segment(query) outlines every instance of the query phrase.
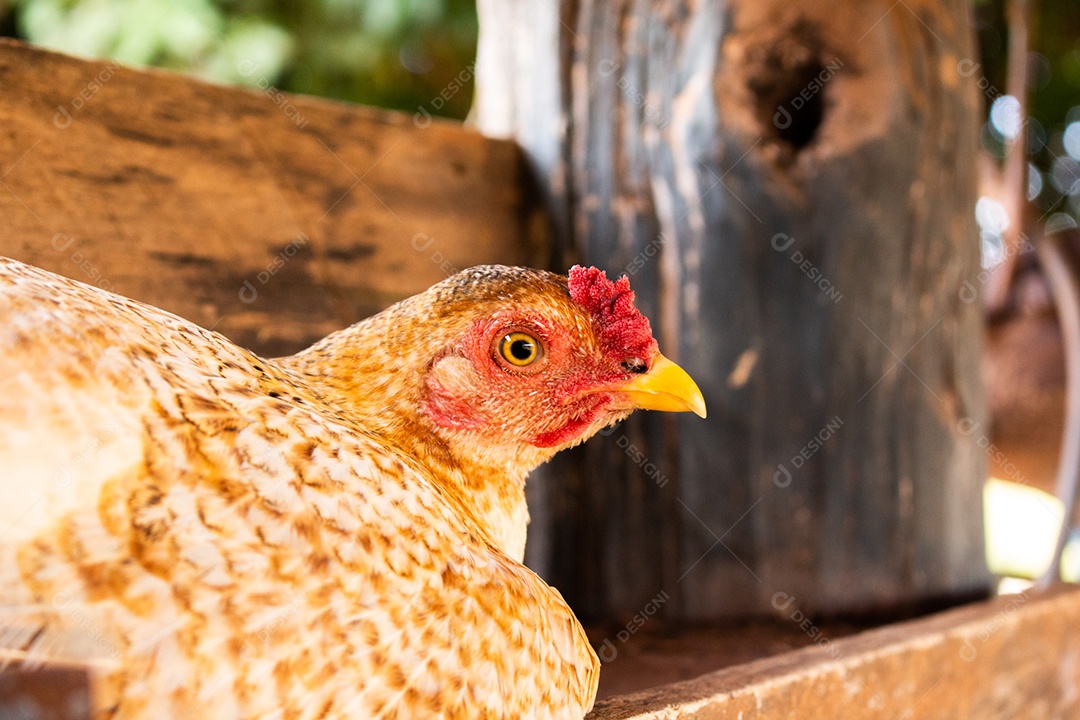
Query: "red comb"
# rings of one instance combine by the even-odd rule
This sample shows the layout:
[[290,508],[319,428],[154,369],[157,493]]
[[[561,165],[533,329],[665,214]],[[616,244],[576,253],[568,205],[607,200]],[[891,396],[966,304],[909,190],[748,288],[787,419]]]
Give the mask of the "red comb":
[[569,270],[569,288],[571,299],[583,307],[596,319],[600,329],[600,339],[605,353],[616,355],[619,361],[632,357],[649,362],[656,350],[657,344],[653,337],[649,321],[634,305],[634,293],[626,276],[621,277],[615,282],[608,280],[604,271],[594,267],[584,268],[576,265]]

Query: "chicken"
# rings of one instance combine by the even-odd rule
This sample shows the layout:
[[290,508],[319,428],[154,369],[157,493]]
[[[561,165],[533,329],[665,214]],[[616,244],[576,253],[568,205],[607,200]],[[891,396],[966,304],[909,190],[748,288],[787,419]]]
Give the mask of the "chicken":
[[635,309],[627,278],[612,283],[597,269],[574,267],[567,277],[535,270],[490,266],[468,269],[289,358],[263,359],[164,311],[10,260],[0,261],[0,650],[13,662],[74,661],[93,668],[97,718],[251,718],[580,717],[592,706],[600,667],[581,627],[560,594],[521,564],[526,532],[525,477],[532,468],[639,408],[705,413],[701,393],[687,374],[659,353],[647,319]]

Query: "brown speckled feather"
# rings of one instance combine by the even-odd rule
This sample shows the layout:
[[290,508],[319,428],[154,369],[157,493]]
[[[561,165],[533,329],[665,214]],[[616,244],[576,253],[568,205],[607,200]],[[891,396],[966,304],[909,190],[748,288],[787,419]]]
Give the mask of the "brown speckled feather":
[[[455,302],[455,285],[443,287],[291,359],[265,360],[168,313],[5,259],[0,264],[0,647],[28,663],[64,658],[95,667],[97,718],[244,718],[581,717],[592,704],[600,666],[563,597],[519,563],[527,518],[521,488],[526,471],[551,453],[517,459],[522,471],[492,453],[471,464],[460,462],[454,446],[392,406],[415,401],[423,387],[389,368],[428,367],[425,347],[439,347],[469,325],[451,313],[433,321],[428,344],[415,342],[420,303]],[[539,273],[514,286],[540,295],[549,306],[567,302],[554,277]],[[341,359],[340,346],[354,352],[347,381],[325,369]],[[518,297],[504,289],[471,302],[484,307]],[[478,468],[501,474],[506,464],[506,488],[478,479]],[[391,382],[408,386],[388,400]]]

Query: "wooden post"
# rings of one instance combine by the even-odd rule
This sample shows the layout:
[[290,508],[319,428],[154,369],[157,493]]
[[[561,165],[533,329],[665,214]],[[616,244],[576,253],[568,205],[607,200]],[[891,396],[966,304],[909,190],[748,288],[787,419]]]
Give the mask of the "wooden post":
[[710,418],[639,416],[539,475],[532,488],[539,514],[528,556],[585,616],[633,616],[661,592],[667,617],[693,619],[775,612],[777,597],[795,597],[802,608],[823,614],[879,611],[984,593],[988,583],[982,549],[983,398],[978,375],[980,270],[974,218],[978,78],[966,0],[821,4],[803,0],[630,3],[626,0],[482,0],[475,115],[480,130],[520,141],[545,189],[565,266],[576,259],[629,275],[667,353],[674,354],[702,385]]

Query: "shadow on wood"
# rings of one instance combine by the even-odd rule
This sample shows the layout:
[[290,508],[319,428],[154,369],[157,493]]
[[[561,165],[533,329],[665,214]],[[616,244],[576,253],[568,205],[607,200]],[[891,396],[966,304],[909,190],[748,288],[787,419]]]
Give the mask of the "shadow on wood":
[[264,355],[286,354],[425,288],[464,267],[484,263],[547,265],[546,236],[526,229],[536,225],[520,154],[513,143],[489,139],[451,122],[414,123],[411,116],[279,93],[239,90],[207,84],[170,73],[132,70],[103,62],[87,62],[0,39],[0,120],[4,128],[4,158],[0,172],[0,253],[172,311]]
[[1080,588],[1071,585],[1040,594],[1013,595],[838,640],[822,647],[801,650],[730,668],[694,680],[600,702],[589,717],[599,720],[642,720],[679,719],[720,720],[790,718],[859,718],[863,720],[893,720],[904,717],[938,720],[977,718],[981,720],[1064,720],[1080,714],[1080,635],[1074,630],[1080,623]]

